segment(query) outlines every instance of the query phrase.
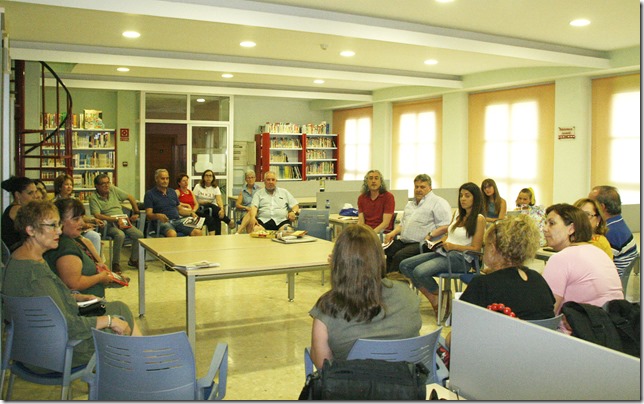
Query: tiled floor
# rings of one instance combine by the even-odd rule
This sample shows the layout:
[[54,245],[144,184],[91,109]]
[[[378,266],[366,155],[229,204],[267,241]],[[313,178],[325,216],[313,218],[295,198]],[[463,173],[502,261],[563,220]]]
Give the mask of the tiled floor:
[[[281,275],[203,282],[197,283],[197,375],[201,376],[206,373],[216,342],[227,342],[229,346],[229,367],[226,400],[296,400],[304,382],[303,349],[310,344],[311,319],[307,313],[317,299],[328,287],[328,271],[326,271],[327,281],[325,286],[320,285],[320,272],[304,273],[296,276],[295,301],[288,302],[286,277]],[[184,278],[177,273],[165,271],[158,262],[150,261],[146,276],[146,316],[138,321],[144,334],[157,334],[185,330],[185,307]],[[59,400],[60,388],[53,386],[39,386],[16,379],[13,395],[14,400]],[[136,270],[128,269],[125,273],[133,279],[127,288],[108,290],[107,297],[111,300],[121,300],[127,303],[134,313],[138,311],[137,274]],[[421,333],[428,333],[436,328],[436,321],[429,304],[424,298],[420,306],[423,323]],[[87,400],[87,384],[77,380],[73,385],[73,395],[76,400]],[[629,291],[636,291],[639,301],[639,276],[632,276]],[[543,265],[539,260],[529,266],[542,271]],[[127,262],[125,254],[130,252],[126,247],[123,252],[122,264]],[[443,335],[447,334],[449,327],[444,327]]]

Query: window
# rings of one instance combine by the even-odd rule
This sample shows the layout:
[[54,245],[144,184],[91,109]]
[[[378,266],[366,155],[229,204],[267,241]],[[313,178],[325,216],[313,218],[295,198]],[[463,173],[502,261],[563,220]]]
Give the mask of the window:
[[362,180],[369,169],[371,169],[371,137],[372,107],[355,109],[335,111],[333,115],[333,126],[338,135],[338,143],[340,159],[338,163],[339,167],[338,173],[339,179],[346,180]]
[[552,158],[554,145],[553,141],[554,115],[554,85],[545,85],[523,88],[475,94],[470,96],[469,103],[470,118],[469,127],[469,178],[479,185],[486,178],[494,179],[499,189],[499,194],[508,202],[508,208],[512,209],[520,189],[530,187],[534,190],[537,204],[547,206],[552,202],[553,166]]
[[416,175],[424,173],[430,175],[433,187],[439,187],[441,180],[440,170],[441,164],[439,151],[440,147],[442,112],[442,99],[428,101],[399,104],[395,104],[392,109],[393,130],[392,137],[392,189],[409,189],[411,197],[413,193],[413,180]]
[[617,187],[623,204],[640,203],[640,74],[623,76],[606,78],[593,80],[592,87],[592,127],[591,186],[602,185],[611,185]]

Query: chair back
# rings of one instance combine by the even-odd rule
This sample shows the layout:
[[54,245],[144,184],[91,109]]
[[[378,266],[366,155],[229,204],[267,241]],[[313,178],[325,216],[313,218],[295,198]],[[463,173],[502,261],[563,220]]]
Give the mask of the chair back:
[[65,368],[65,357],[68,338],[67,323],[62,313],[50,296],[32,297],[19,297],[2,295],[4,307],[9,323],[7,330],[7,343],[5,347],[5,356],[3,360],[3,369],[6,369],[5,365],[11,360],[63,373]]
[[92,329],[96,354],[96,382],[90,389],[90,399],[99,400],[194,400],[196,396],[196,373],[194,356],[185,332],[143,337],[122,336]]
[[329,224],[329,210],[301,209],[298,219],[298,230],[306,230],[308,235],[319,238],[331,241],[331,228]]
[[7,245],[2,240],[2,264],[6,266],[6,264],[11,254],[11,252]]
[[626,292],[630,275],[633,269],[640,266],[640,254],[638,253],[637,255],[626,268],[624,268],[622,275],[620,280],[621,280],[624,296],[626,296]]
[[552,330],[557,330],[561,321],[563,317],[563,313],[554,317],[546,319],[534,320],[525,320],[527,321],[533,324],[534,324],[548,328]]
[[442,327],[426,335],[404,339],[390,340],[357,339],[347,357],[348,360],[361,359],[377,359],[389,361],[405,361],[415,363],[423,363],[427,368],[429,372],[427,383],[428,384],[437,382],[436,362],[436,352]]

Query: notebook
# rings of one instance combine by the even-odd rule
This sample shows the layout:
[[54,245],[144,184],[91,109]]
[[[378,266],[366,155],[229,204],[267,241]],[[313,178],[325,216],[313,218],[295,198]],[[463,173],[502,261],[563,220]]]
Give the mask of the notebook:
[[292,238],[291,239],[288,235],[286,239],[282,238],[272,238],[271,240],[275,242],[286,244],[292,244],[301,243],[312,242],[317,241],[317,238],[310,236],[305,236],[297,238],[298,237]]

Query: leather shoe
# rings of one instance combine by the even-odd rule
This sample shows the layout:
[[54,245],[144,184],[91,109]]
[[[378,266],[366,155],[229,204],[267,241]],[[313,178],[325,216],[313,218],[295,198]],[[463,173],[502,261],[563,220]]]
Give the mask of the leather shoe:
[[123,273],[122,272],[121,268],[119,263],[113,263],[112,266],[112,272],[119,274]]
[[[139,260],[130,260],[132,259],[128,260],[128,266],[133,267],[138,269],[139,265]],[[144,264],[144,268],[147,269],[147,264]]]

